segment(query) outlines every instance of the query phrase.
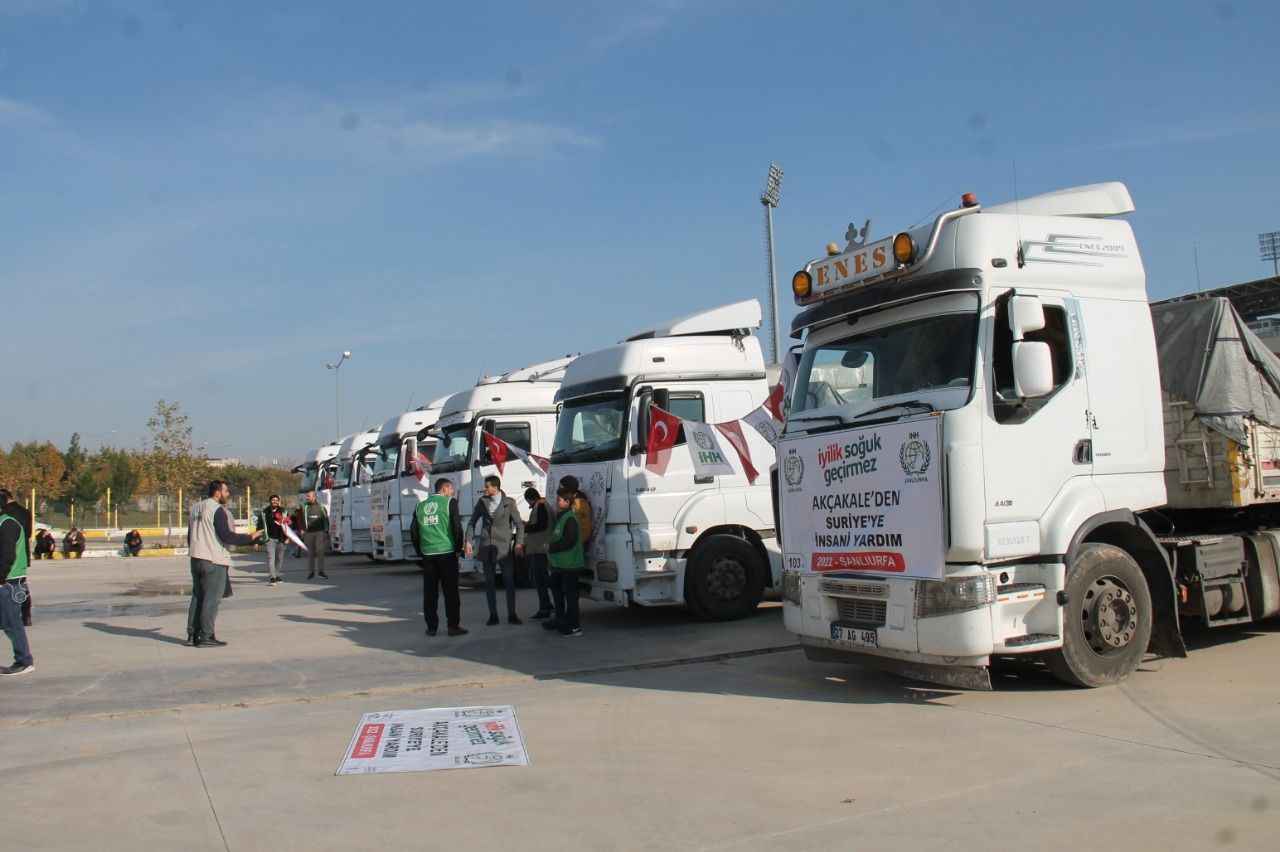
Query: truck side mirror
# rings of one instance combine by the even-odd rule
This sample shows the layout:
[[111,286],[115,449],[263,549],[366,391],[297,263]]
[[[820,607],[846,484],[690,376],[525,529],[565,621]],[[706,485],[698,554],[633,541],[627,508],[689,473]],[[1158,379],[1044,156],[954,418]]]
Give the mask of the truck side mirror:
[[1045,329],[1046,321],[1043,306],[1038,298],[1027,296],[1020,296],[1014,295],[1009,302],[1009,323],[1014,341],[1021,341],[1026,334]]
[[661,388],[653,390],[653,403],[665,411],[671,412],[670,390],[665,388]]
[[653,400],[653,392],[651,387],[640,388],[637,398],[638,402],[637,409],[637,442],[631,449],[631,455],[647,452],[647,443],[650,426],[650,406]]
[[1012,345],[1012,353],[1015,393],[1021,399],[1044,397],[1053,390],[1053,373],[1051,349],[1048,343],[1040,341],[1015,341]]

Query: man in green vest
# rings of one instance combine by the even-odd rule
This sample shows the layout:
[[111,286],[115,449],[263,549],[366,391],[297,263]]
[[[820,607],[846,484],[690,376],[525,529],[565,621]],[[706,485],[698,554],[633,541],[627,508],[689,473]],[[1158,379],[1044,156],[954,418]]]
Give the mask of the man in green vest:
[[427,636],[436,636],[439,627],[437,606],[440,592],[443,587],[448,636],[459,636],[469,632],[460,625],[459,565],[458,558],[464,542],[459,510],[452,482],[446,478],[438,478],[434,485],[434,494],[419,502],[415,509],[410,531],[410,538],[419,555],[423,576],[423,609]]
[[556,615],[554,621],[544,622],[544,629],[558,629],[563,636],[582,636],[579,618],[579,577],[585,568],[585,556],[584,543],[576,513],[570,510],[577,495],[577,489],[562,484],[557,493],[557,508],[559,513],[554,525],[548,545],[548,560],[553,573],[552,588],[555,601]]
[[6,676],[21,675],[34,671],[34,662],[28,642],[23,620],[22,608],[29,595],[26,583],[29,555],[27,532],[21,520],[6,510],[0,513],[0,627],[10,640],[13,646],[15,660],[13,665],[0,668],[0,675]]

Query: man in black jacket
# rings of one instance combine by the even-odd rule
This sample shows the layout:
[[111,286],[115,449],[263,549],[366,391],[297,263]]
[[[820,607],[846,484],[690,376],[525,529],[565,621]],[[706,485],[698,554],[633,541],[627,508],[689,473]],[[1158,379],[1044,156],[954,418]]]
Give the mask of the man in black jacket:
[[[0,514],[6,514],[18,520],[23,529],[29,552],[31,547],[33,523],[31,512],[14,500],[11,492],[6,489],[0,488]],[[21,618],[24,626],[28,627],[32,626],[32,611],[33,603],[29,585],[26,588],[26,596],[21,606]],[[49,558],[53,558],[51,549]]]
[[276,585],[282,580],[280,574],[286,551],[287,539],[282,528],[284,513],[279,495],[270,495],[269,504],[260,511],[266,537],[265,545],[270,585]]

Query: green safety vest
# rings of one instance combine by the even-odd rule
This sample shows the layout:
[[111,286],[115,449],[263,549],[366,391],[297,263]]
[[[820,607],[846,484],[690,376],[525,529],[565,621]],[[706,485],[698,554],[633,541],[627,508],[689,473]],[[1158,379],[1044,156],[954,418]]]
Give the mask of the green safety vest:
[[456,549],[450,522],[450,509],[451,499],[441,494],[434,494],[419,502],[415,510],[415,516],[418,528],[418,542],[423,556],[454,553]]
[[19,526],[19,534],[14,561],[9,570],[8,580],[14,580],[27,576],[29,562],[26,531],[21,522],[16,517],[6,514],[0,514],[0,526],[11,521]]
[[[579,532],[574,546],[570,549],[565,551],[548,553],[548,560],[552,568],[556,570],[579,570],[585,567],[584,551],[580,525]],[[565,536],[565,526],[570,518],[576,518],[573,510],[567,510],[560,515],[555,524],[551,538],[552,543],[559,543]]]

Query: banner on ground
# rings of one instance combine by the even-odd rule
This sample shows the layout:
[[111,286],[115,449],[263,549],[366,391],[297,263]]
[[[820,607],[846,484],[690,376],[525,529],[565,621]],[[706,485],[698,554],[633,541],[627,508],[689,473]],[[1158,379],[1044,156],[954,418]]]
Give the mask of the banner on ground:
[[373,712],[362,716],[336,774],[341,775],[415,772],[500,766],[527,766],[529,761],[513,706],[441,708]]

